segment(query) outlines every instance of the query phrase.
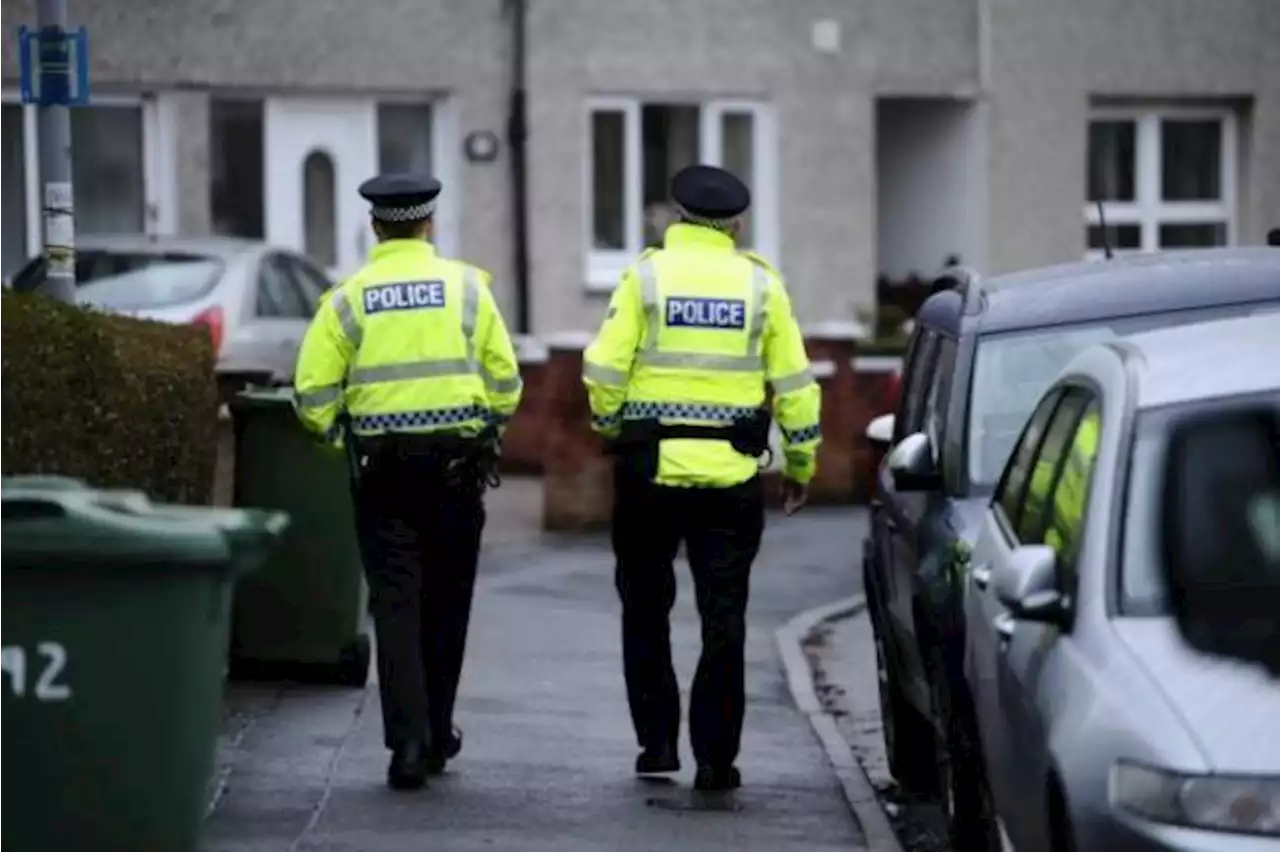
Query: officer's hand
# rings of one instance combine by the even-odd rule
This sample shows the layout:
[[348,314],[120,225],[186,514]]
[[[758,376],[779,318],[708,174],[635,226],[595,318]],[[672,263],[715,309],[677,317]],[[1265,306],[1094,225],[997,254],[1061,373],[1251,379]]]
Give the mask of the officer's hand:
[[808,489],[807,485],[784,477],[782,481],[782,493],[784,513],[788,516],[792,516],[807,503]]

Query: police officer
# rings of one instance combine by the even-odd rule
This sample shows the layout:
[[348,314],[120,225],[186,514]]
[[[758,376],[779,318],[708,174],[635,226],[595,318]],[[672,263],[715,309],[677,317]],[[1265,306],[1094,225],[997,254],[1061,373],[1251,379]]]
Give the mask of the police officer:
[[745,618],[750,568],[760,545],[764,522],[764,497],[757,460],[767,452],[770,418],[764,403],[767,383],[772,390],[772,407],[785,443],[784,506],[789,515],[804,504],[819,442],[820,391],[811,373],[802,338],[780,273],[759,256],[734,247],[750,198],[748,188],[730,172],[700,164],[678,171],[670,188],[681,219],[665,231],[663,247],[648,250],[621,276],[600,331],[584,356],[584,376],[595,426],[618,456],[612,538],[616,559],[616,586],[621,599],[624,666],[631,715],[641,750],[634,769],[642,775],[678,772],[679,690],[671,660],[669,613],[675,601],[674,558],[682,541],[692,570],[702,625],[703,648],[691,694],[690,734],[697,765],[695,788],[726,791],[742,783],[736,764],[743,722]]
[[296,408],[303,425],[328,442],[345,443],[353,460],[357,525],[363,533],[371,608],[375,623],[385,744],[393,752],[387,781],[395,789],[419,788],[461,749],[461,734],[451,723],[464,650],[485,512],[482,495],[505,423],[517,407],[522,388],[512,343],[490,291],[488,274],[465,263],[439,256],[431,243],[434,204],[442,185],[431,177],[389,173],[364,182],[359,192],[372,206],[372,227],[379,240],[366,265],[326,296],[304,338],[296,371]]

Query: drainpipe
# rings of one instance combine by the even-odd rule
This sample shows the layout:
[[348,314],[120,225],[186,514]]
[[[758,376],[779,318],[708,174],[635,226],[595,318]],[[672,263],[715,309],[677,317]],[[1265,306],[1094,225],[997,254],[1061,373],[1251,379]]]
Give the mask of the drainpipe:
[[511,172],[513,257],[516,302],[515,306],[516,332],[527,335],[531,331],[529,238],[526,100],[526,28],[527,0],[508,0],[508,8],[512,17],[512,47],[510,101],[507,134]]

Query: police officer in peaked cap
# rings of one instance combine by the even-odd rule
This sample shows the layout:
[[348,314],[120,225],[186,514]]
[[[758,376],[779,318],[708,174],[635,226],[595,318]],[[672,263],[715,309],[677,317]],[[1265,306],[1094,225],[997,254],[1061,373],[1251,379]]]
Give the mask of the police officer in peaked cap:
[[[617,458],[612,539],[616,558],[615,581],[622,605],[623,662],[630,710],[640,749],[634,769],[641,776],[679,771],[680,693],[671,658],[668,617],[675,600],[674,558],[683,542],[694,581],[704,640],[689,706],[690,741],[697,766],[695,788],[728,791],[742,782],[736,765],[745,710],[744,661],[749,575],[764,533],[764,498],[759,462],[768,455],[771,419],[777,420],[784,444],[783,508],[791,515],[804,504],[819,442],[820,396],[781,274],[757,253],[738,249],[751,192],[736,176],[720,168],[696,164],[675,174],[670,191],[681,220],[666,229],[662,247],[646,251],[622,276],[597,337],[584,354],[584,377],[595,427],[608,441]],[[765,407],[766,388],[772,389],[771,406]]]
[[392,753],[387,782],[395,789],[418,789],[461,749],[461,734],[451,721],[462,665],[485,512],[482,497],[493,477],[501,435],[522,394],[518,365],[508,332],[491,295],[489,275],[475,266],[439,255],[431,241],[440,181],[419,174],[385,174],[364,182],[359,192],[371,205],[371,226],[378,239],[365,265],[326,294],[304,338],[296,368],[295,407],[303,425],[324,442],[345,447],[351,465],[355,508],[377,639],[378,665],[385,743]]

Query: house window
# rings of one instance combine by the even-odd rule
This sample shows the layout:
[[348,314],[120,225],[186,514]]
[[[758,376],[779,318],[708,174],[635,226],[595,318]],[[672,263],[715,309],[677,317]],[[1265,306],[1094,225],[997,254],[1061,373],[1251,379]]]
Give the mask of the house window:
[[0,142],[3,146],[3,240],[2,253],[3,275],[7,277],[23,265],[28,258],[26,167],[26,145],[24,135],[24,115],[22,106],[14,104],[4,104],[2,108],[3,123],[0,129]]
[[303,186],[301,215],[304,223],[304,251],[313,261],[327,268],[337,266],[337,213],[336,176],[333,158],[326,151],[312,150],[303,161]]
[[264,127],[264,105],[262,99],[237,99],[213,98],[210,105],[210,196],[212,229],[215,234],[261,240],[265,236]]
[[[1152,108],[1147,109],[1109,108],[1095,110],[1089,123],[1085,217],[1087,258],[1101,258],[1108,243],[1116,252],[1230,245],[1235,235],[1236,119],[1228,109]],[[1107,228],[1102,227],[1097,202],[1102,202]]]
[[403,172],[433,173],[432,154],[432,109],[430,104],[380,103],[377,108],[377,125],[380,173]]
[[611,290],[624,268],[646,247],[660,244],[666,227],[677,217],[669,196],[670,178],[683,167],[697,163],[717,165],[735,172],[752,190],[752,208],[745,217],[738,245],[759,250],[777,260],[776,176],[771,117],[766,107],[758,103],[713,101],[700,104],[675,104],[622,99],[593,100],[588,114],[590,161],[586,176],[588,201],[586,274],[589,288]]

